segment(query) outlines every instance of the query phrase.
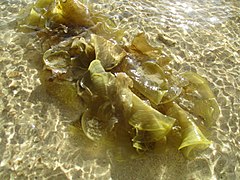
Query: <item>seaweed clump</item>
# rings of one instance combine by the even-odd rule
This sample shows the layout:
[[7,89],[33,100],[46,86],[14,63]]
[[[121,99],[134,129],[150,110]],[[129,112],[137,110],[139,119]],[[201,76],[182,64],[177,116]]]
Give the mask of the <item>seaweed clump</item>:
[[190,157],[195,150],[207,148],[211,142],[207,139],[202,131],[207,127],[211,126],[218,117],[220,112],[217,102],[206,80],[195,72],[186,72],[177,75],[173,73],[169,65],[171,59],[163,54],[160,48],[151,46],[143,32],[134,37],[130,46],[126,46],[121,43],[124,31],[117,29],[115,25],[108,17],[94,11],[92,7],[88,7],[78,0],[39,0],[31,6],[22,15],[17,28],[24,32],[36,32],[42,41],[44,69],[41,73],[41,82],[47,88],[48,92],[67,105],[82,112],[80,120],[82,130],[87,137],[93,141],[110,142],[126,141],[139,152],[147,151],[155,148],[159,142],[168,142],[174,133],[179,135],[174,140],[186,157]]

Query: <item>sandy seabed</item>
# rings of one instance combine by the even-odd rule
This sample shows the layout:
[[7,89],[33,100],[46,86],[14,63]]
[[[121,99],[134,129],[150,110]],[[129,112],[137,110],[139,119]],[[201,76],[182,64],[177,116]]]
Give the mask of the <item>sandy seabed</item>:
[[[92,1],[95,9],[105,14],[109,14],[119,27],[127,29],[126,42],[130,41],[138,32],[145,32],[153,45],[162,46],[165,52],[173,57],[173,68],[178,72],[183,72],[189,70],[196,72],[208,79],[222,111],[222,115],[212,128],[212,134],[210,138],[213,142],[211,146],[194,160],[187,160],[175,150],[170,150],[165,153],[157,155],[149,154],[145,158],[122,162],[116,162],[110,159],[108,154],[99,144],[94,144],[85,138],[70,135],[67,127],[73,121],[79,118],[79,113],[65,108],[53,98],[49,96],[41,86],[38,74],[41,64],[41,51],[39,42],[33,35],[16,32],[14,28],[19,10],[25,7],[33,1],[29,0],[1,0],[0,5],[0,128],[0,179],[114,179],[118,180],[133,179],[229,179],[240,179],[240,47],[240,1],[236,0],[187,0],[183,1],[173,0],[165,1],[151,0],[122,0],[116,1],[106,0]],[[162,36],[169,38],[175,43],[163,42]]]

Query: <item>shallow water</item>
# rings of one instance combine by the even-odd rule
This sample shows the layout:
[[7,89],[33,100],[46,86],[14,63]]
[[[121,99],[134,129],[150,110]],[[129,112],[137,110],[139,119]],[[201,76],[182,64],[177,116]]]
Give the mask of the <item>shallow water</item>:
[[0,5],[0,98],[0,155],[0,179],[106,179],[240,179],[240,72],[240,0],[188,0],[182,1],[172,0],[161,2],[157,0],[140,0],[136,2],[132,0],[122,0],[116,1],[106,0],[94,1],[94,8],[105,14],[109,14],[119,27],[127,29],[126,43],[130,41],[133,36],[139,32],[146,32],[150,41],[154,45],[162,46],[165,52],[173,57],[174,61],[172,65],[176,71],[183,72],[187,70],[192,70],[207,78],[216,96],[222,111],[222,115],[212,129],[212,145],[194,160],[187,160],[173,149],[158,155],[149,154],[145,158],[122,162],[117,162],[110,158],[105,149],[98,144],[94,144],[81,136],[71,136],[67,128],[71,122],[79,118],[79,113],[67,109],[54,99],[48,96],[40,84],[38,73],[41,51],[39,42],[31,35],[14,31],[15,21],[19,10],[29,4],[32,0],[1,0]]

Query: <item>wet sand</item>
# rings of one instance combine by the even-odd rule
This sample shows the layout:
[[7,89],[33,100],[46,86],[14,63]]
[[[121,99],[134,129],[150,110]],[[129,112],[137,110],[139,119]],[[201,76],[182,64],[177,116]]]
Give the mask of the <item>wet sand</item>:
[[46,93],[40,82],[38,73],[42,66],[41,61],[41,45],[34,35],[16,32],[14,28],[17,15],[19,10],[29,4],[31,0],[5,0],[0,2],[0,108],[1,112],[0,119],[0,175],[1,179],[82,179],[172,179],[240,179],[240,68],[240,2],[236,0],[226,1],[222,0],[204,1],[192,0],[182,1],[172,0],[165,2],[154,0],[127,1],[123,0],[118,1],[102,0],[94,3],[94,8],[111,17],[119,27],[127,29],[125,43],[129,42],[139,32],[146,32],[152,45],[163,46],[164,52],[173,57],[172,67],[177,72],[193,71],[207,78],[220,106],[222,113],[221,117],[211,129],[212,133],[211,137],[212,145],[194,160],[186,160],[180,153],[173,149],[158,155],[149,154],[143,159],[138,159],[122,162],[117,162],[111,159],[107,150],[99,144],[95,144],[80,134],[73,136],[69,133],[68,127],[71,122],[79,118],[79,112],[73,111],[64,107],[55,99]]

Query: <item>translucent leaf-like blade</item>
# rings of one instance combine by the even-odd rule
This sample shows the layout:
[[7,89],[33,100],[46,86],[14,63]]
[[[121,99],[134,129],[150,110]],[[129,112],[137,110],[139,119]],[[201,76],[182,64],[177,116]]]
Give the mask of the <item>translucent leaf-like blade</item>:
[[179,148],[179,150],[182,150],[183,154],[187,157],[189,157],[190,156],[192,151],[194,150],[203,149],[207,148],[211,142],[205,137],[201,131],[194,122],[191,116],[186,112],[179,106],[175,103],[172,103],[168,108],[167,115],[168,115],[177,119],[181,128],[182,138],[182,142]]
[[162,132],[161,135],[163,137],[169,132],[175,121],[175,119],[162,114],[158,111],[154,109],[150,106],[143,102],[140,98],[135,95],[133,95],[133,114],[129,121],[130,124],[134,127],[139,130],[150,131],[160,131]]
[[122,48],[114,42],[107,40],[104,38],[100,36],[96,35],[93,34],[91,37],[91,42],[93,45],[95,49],[96,59],[100,60],[102,64],[103,67],[107,70],[109,70],[113,68],[119,64],[122,59],[126,56],[126,53],[123,48]]
[[184,88],[185,93],[180,97],[179,102],[180,105],[195,115],[203,118],[207,125],[210,125],[218,119],[220,112],[219,106],[212,91],[209,86],[207,81],[204,78],[197,74],[192,72],[187,72],[182,74],[182,76],[188,80],[189,84],[186,86]]
[[43,59],[47,69],[51,70],[54,73],[58,74],[58,73],[62,74],[67,72],[67,68],[70,63],[70,56],[68,52],[66,51],[61,51],[53,52],[52,48],[44,53]]

